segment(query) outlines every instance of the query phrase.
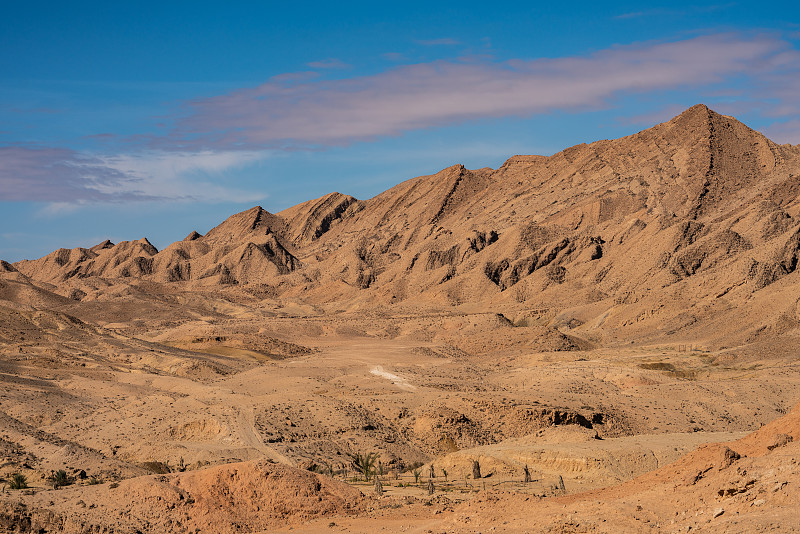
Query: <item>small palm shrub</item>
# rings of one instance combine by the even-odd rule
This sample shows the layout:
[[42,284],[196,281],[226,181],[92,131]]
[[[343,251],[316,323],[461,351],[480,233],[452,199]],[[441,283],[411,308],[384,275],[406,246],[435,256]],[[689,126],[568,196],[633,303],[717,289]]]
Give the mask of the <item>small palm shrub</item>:
[[20,473],[15,473],[11,475],[9,485],[10,489],[18,490],[28,488],[26,476]]
[[417,468],[412,471],[415,481],[415,483],[419,483],[420,475],[421,477],[421,472],[419,468]]
[[65,486],[70,485],[72,481],[64,469],[57,471],[50,476],[50,481],[52,484],[54,489]]
[[375,471],[376,462],[378,458],[378,454],[374,452],[366,453],[360,453],[350,454],[349,455],[351,459],[351,464],[357,471],[363,475],[365,481],[369,481]]

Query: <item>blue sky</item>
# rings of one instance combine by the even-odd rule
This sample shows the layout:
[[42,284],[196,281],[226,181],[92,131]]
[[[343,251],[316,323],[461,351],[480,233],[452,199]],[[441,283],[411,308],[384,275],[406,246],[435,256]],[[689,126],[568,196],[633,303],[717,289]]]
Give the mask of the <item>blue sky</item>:
[[501,3],[473,2],[147,2],[6,2],[0,24],[0,260],[40,257],[58,247],[91,246],[109,237],[113,242],[147,236],[159,249],[195,230],[203,233],[231,214],[259,204],[273,212],[335,190],[366,199],[404,180],[462,162],[469,168],[495,167],[514,154],[550,154],[577,143],[628,135],[669,118],[701,101],[762,131],[777,142],[800,144],[800,8],[793,2],[666,3],[643,6],[641,2]]

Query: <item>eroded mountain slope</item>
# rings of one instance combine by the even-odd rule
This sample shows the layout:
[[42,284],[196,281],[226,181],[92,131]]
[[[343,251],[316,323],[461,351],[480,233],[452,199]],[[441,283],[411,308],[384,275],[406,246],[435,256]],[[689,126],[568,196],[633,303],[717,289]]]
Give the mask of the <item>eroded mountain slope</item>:
[[[458,164],[433,175],[410,179],[364,202],[336,192],[272,215],[258,206],[233,216],[202,236],[196,232],[158,252],[146,239],[116,244],[105,242],[89,249],[59,250],[39,260],[19,262],[12,267],[34,280],[54,284],[59,295],[90,299],[109,293],[101,286],[142,280],[190,291],[236,286],[247,291],[341,309],[369,306],[451,307],[461,305],[496,309],[518,321],[532,310],[545,311],[559,328],[568,327],[590,343],[605,343],[647,336],[702,340],[719,347],[724,337],[737,336],[736,343],[752,341],[766,328],[785,332],[797,328],[796,303],[780,296],[797,283],[794,275],[800,256],[800,203],[800,148],[776,144],[732,118],[698,105],[665,123],[624,138],[574,146],[552,156],[514,156],[498,169],[469,170]],[[749,315],[743,329],[733,318]]]

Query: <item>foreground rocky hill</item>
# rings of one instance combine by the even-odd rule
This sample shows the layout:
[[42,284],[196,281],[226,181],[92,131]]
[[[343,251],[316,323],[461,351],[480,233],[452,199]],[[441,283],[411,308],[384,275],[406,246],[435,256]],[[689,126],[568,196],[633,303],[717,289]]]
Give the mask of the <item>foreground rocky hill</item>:
[[573,532],[596,533],[637,532],[719,532],[798,531],[800,524],[795,508],[800,480],[800,406],[788,415],[737,441],[703,446],[679,460],[617,486],[579,494],[545,499],[500,491],[480,491],[474,499],[458,504],[441,495],[422,502],[409,498],[365,496],[356,489],[328,477],[263,461],[232,464],[190,473],[141,477],[120,483],[81,487],[24,496],[15,502],[0,498],[0,527],[9,532],[117,533],[128,532],[329,532],[333,529],[368,533],[380,530],[402,532],[474,532],[485,529],[495,532]]

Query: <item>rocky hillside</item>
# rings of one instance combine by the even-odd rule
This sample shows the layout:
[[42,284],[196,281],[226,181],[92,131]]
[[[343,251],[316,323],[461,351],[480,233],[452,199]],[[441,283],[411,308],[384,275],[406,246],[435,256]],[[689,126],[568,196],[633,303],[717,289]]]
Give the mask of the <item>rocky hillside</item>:
[[574,146],[552,156],[513,156],[498,169],[469,170],[458,164],[436,174],[408,180],[367,201],[336,193],[272,214],[259,207],[234,215],[203,236],[195,232],[159,252],[145,239],[114,244],[107,241],[90,248],[60,249],[42,258],[6,266],[33,280],[54,285],[60,295],[92,300],[106,285],[141,280],[191,291],[223,287],[258,288],[264,294],[297,298],[316,305],[336,304],[337,308],[398,305],[431,306],[478,305],[500,310],[518,325],[541,317],[594,343],[639,336],[674,336],[712,341],[726,336],[753,343],[763,332],[785,333],[799,326],[796,302],[784,290],[797,283],[795,274],[800,256],[800,147],[775,143],[741,123],[698,104],[670,121],[624,138]]

